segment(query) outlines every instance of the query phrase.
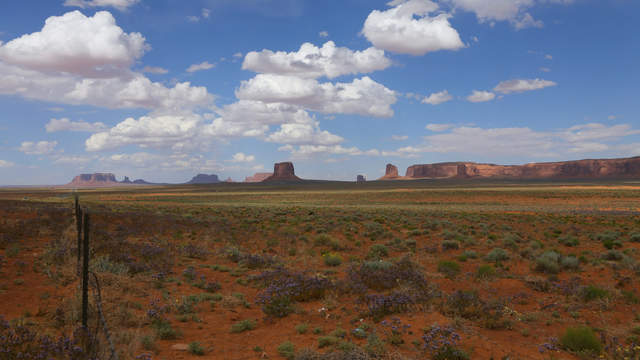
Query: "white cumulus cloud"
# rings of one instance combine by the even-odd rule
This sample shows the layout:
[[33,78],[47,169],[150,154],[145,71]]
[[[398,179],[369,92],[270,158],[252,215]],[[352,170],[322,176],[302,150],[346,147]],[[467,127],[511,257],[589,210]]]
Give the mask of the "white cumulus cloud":
[[387,4],[393,7],[385,11],[375,10],[370,13],[365,22],[362,32],[367,39],[377,48],[393,52],[415,55],[420,55],[441,50],[457,50],[464,47],[457,30],[452,27],[448,20],[451,15],[445,13],[431,14],[436,13],[439,8],[437,4],[429,0],[394,0]]
[[438,105],[453,100],[453,95],[449,94],[447,90],[444,90],[439,92],[433,93],[423,99],[422,102],[423,103],[434,105]]
[[475,103],[486,102],[493,100],[496,96],[493,92],[484,91],[473,90],[472,94],[467,97],[467,101]]
[[426,125],[425,129],[435,132],[441,132],[445,131],[454,127],[452,124],[440,124],[433,123]]
[[255,161],[255,156],[253,155],[247,155],[241,152],[234,154],[231,161],[233,162],[240,163],[247,162],[251,162]]
[[14,163],[9,161],[3,160],[0,159],[0,168],[6,168],[14,166]]
[[511,79],[513,80],[504,81],[498,84],[494,89],[494,91],[504,94],[517,93],[536,90],[542,89],[548,87],[556,86],[557,84],[552,81],[540,79]]
[[40,141],[38,142],[26,141],[21,143],[19,150],[20,151],[26,154],[33,155],[47,155],[53,153],[57,145],[57,141]]
[[368,73],[388,68],[391,64],[391,60],[386,57],[384,51],[372,47],[362,51],[354,51],[345,47],[337,47],[333,41],[328,41],[321,48],[309,43],[304,43],[297,52],[270,51],[266,49],[259,52],[252,51],[246,54],[242,67],[246,70],[251,70],[255,72],[297,76],[305,78],[317,78],[325,76],[331,78],[351,74]]
[[79,121],[75,122],[65,118],[58,119],[52,118],[45,126],[46,131],[50,133],[53,132],[65,131],[86,132],[98,132],[106,129],[105,123],[100,122],[90,123],[83,121]]
[[206,61],[203,62],[198,64],[193,64],[189,66],[186,70],[187,72],[191,73],[204,70],[208,70],[216,66],[214,65],[216,64],[212,64]]
[[0,46],[0,61],[25,69],[42,72],[65,73],[100,78],[126,73],[135,60],[141,57],[149,47],[146,43],[144,37],[138,33],[126,33],[116,25],[114,17],[107,11],[97,12],[93,17],[87,17],[77,10],[60,16],[49,17],[41,31],[19,37]]
[[397,101],[395,91],[390,90],[366,76],[360,79],[355,79],[350,83],[320,83],[313,79],[305,79],[296,77],[270,74],[259,74],[255,78],[242,82],[235,95],[242,100],[251,100],[272,103],[283,103],[300,106],[306,109],[325,113],[340,114],[356,114],[380,117],[389,117],[394,115],[391,106]]

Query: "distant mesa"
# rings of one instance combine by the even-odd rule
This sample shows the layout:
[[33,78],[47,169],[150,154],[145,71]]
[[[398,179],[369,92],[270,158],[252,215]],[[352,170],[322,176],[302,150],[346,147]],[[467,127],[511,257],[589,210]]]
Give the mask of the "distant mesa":
[[125,176],[124,180],[121,182],[124,184],[130,184],[132,183],[128,176]]
[[252,176],[246,177],[244,181],[246,183],[255,183],[262,182],[274,174],[272,173],[256,173]]
[[116,179],[115,175],[111,173],[96,173],[92,174],[82,174],[74,177],[72,181],[67,186],[82,187],[89,187],[112,186],[116,186],[120,184]]
[[[479,179],[483,178],[506,179],[588,179],[611,178],[640,178],[640,156],[631,158],[611,159],[593,159],[559,162],[533,163],[522,165],[506,165],[486,164],[470,162],[451,162],[415,165],[408,167],[404,179]],[[382,179],[393,179],[386,174]],[[387,165],[387,174],[390,169]]]
[[231,177],[228,177],[225,181],[225,183],[232,183],[234,182]]
[[366,177],[363,175],[357,175],[356,182],[358,183],[362,183],[366,182]]
[[219,183],[220,181],[217,175],[213,174],[210,175],[206,174],[198,174],[190,180],[187,184],[210,184]]
[[302,180],[295,175],[293,163],[289,162],[282,162],[274,164],[274,171],[272,175],[264,180],[264,182],[285,181],[300,181]]
[[398,168],[390,163],[386,165],[385,175],[378,180],[388,180],[397,179],[399,178],[398,173]]

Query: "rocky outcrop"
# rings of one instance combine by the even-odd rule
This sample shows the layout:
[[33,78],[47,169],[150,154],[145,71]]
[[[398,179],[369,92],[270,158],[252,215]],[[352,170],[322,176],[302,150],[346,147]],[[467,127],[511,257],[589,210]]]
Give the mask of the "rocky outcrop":
[[394,165],[390,163],[386,165],[385,175],[378,180],[387,180],[398,179],[399,177],[398,172],[398,168]]
[[533,163],[522,165],[506,165],[484,164],[469,162],[453,162],[417,165],[410,166],[406,172],[405,178],[409,179],[428,178],[436,179],[441,178],[491,178],[514,179],[587,179],[610,178],[640,178],[640,157],[612,159],[594,159],[560,162]]
[[363,175],[357,175],[356,182],[358,183],[362,183],[366,182],[366,177]]
[[188,182],[185,184],[210,184],[219,183],[220,181],[217,175],[213,174],[210,175],[206,174],[199,174],[195,176]]
[[75,177],[67,186],[82,187],[90,187],[111,186],[115,186],[120,184],[116,179],[115,175],[111,173],[96,173],[92,174],[82,174]]
[[246,177],[244,181],[246,183],[254,183],[261,182],[273,175],[273,173],[256,173],[252,176]]
[[264,180],[264,182],[281,181],[300,181],[301,179],[296,176],[295,173],[293,164],[290,162],[284,162],[280,163],[276,163],[274,166],[274,171],[271,176]]
[[128,176],[125,176],[124,180],[120,183],[126,184],[130,184],[132,183]]

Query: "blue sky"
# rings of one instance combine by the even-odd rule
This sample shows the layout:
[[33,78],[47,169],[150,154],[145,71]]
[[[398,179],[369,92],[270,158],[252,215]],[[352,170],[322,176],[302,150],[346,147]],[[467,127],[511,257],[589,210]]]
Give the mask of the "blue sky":
[[274,162],[293,160],[298,175],[304,178],[352,180],[360,173],[371,179],[382,176],[386,162],[396,164],[402,173],[411,164],[447,161],[471,161],[509,164],[640,155],[639,88],[640,43],[637,39],[640,3],[629,0],[600,1],[594,0],[396,0],[392,1],[334,0],[55,0],[45,1],[2,2],[0,10],[0,184],[62,184],[79,173],[114,172],[119,179],[126,176],[160,182],[184,182],[197,173],[213,173],[239,181],[256,172],[271,171]]

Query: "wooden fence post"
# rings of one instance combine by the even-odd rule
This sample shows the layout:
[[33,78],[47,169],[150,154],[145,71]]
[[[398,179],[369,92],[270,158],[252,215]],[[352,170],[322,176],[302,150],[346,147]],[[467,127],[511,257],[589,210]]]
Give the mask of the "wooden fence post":
[[83,246],[83,258],[82,281],[82,323],[83,327],[87,328],[88,322],[88,283],[89,261],[89,214],[87,210],[82,212],[83,214],[84,241]]

